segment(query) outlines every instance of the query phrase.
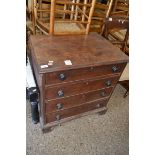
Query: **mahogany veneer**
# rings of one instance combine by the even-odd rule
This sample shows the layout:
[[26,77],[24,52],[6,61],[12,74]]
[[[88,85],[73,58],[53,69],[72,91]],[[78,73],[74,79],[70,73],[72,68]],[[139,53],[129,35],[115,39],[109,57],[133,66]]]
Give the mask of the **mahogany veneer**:
[[[33,68],[34,73],[36,80],[40,93],[40,98],[39,107],[41,128],[45,131],[45,130],[50,128],[63,122],[86,115],[96,113],[96,112],[101,113],[107,110],[106,106],[109,99],[116,85],[118,80],[126,65],[128,61],[128,57],[116,47],[96,33],[93,33],[89,35],[55,36],[31,36],[29,43],[31,50],[30,57]],[[73,65],[67,65],[63,62],[66,60],[70,60]],[[54,61],[50,66],[49,61]],[[43,69],[42,65],[48,65]]]

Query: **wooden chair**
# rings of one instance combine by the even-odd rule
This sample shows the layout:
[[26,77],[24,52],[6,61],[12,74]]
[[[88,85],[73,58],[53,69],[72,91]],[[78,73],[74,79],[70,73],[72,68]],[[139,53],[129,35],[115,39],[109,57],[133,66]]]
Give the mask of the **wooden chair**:
[[[109,15],[110,17],[114,17],[123,18],[128,20],[129,18],[129,0],[113,0],[113,2],[111,10]],[[118,38],[120,37],[122,38],[123,37],[125,32],[121,30],[122,31],[118,31],[117,33],[115,32],[114,36]],[[101,34],[103,34],[104,28],[104,23],[101,31]],[[127,52],[127,47],[126,50]]]
[[30,34],[34,34],[35,32],[34,17],[34,11],[33,10],[34,6],[32,5],[34,5],[33,0],[26,0],[26,25],[27,33]]
[[114,16],[116,17],[112,17],[106,18],[104,28],[102,35],[103,36],[111,42],[119,47],[120,47],[121,50],[126,53],[126,49],[128,48],[129,30],[129,19],[123,18],[124,17],[120,17]]
[[110,16],[120,16],[126,18],[124,17],[129,17],[129,0],[114,0],[114,2],[112,8],[112,12],[111,10]]
[[[104,29],[102,36],[106,38],[108,40],[113,44],[120,48],[122,51],[128,55],[129,55],[129,50],[125,50],[128,49],[129,49],[129,45],[128,41],[129,35],[129,20],[122,17],[118,17],[116,16],[114,17],[110,17],[105,20],[105,24]],[[126,89],[126,91],[124,95],[124,97],[126,97],[129,91],[129,65],[128,63],[122,74],[120,78],[119,83],[120,84]],[[123,31],[124,36],[119,36],[118,32],[120,31]],[[116,35],[115,36],[115,31],[118,34]]]
[[[77,34],[88,34],[90,28],[91,20],[93,13],[95,5],[96,0],[47,0],[37,0],[32,0],[34,1],[34,5],[35,27],[37,27],[43,34],[58,35]],[[50,8],[44,8],[45,4],[46,4],[50,5],[48,7]]]
[[101,33],[102,28],[104,23],[104,20],[108,17],[109,17],[112,7],[113,3],[114,0],[106,0],[108,1],[104,1],[104,3],[101,1],[97,1],[95,5],[94,14],[93,12],[92,20],[90,28],[90,32],[96,32]]

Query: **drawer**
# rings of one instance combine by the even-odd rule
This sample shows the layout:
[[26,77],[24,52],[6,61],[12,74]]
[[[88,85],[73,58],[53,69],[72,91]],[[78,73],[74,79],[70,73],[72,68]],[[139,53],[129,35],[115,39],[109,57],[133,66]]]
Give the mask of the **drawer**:
[[94,91],[88,92],[89,93],[80,94],[73,96],[64,98],[56,99],[48,101],[46,101],[45,109],[46,113],[50,113],[56,111],[67,109],[73,107],[83,104],[87,102],[90,102],[97,99],[101,99],[105,97],[109,96],[113,88],[114,87],[111,87],[107,88]]
[[58,86],[53,87],[49,87],[45,88],[45,99],[47,100],[54,99],[58,98],[65,97],[78,94],[84,93],[95,90],[101,89],[107,87],[114,86],[117,82],[119,78],[119,76],[114,76],[112,77],[103,78],[96,80],[91,80],[79,82],[73,83],[62,84]]
[[88,104],[84,104],[80,106],[79,106],[64,110],[56,112],[50,114],[46,114],[46,123],[48,123],[61,120],[61,119],[69,117],[83,113],[89,111],[96,109],[101,108],[105,106],[106,106],[107,102],[108,99],[100,99],[102,100],[97,100],[92,102],[86,103]]
[[102,66],[90,67],[78,69],[73,69],[69,70],[61,71],[50,73],[46,73],[45,78],[45,84],[48,85],[54,85],[59,83],[72,81],[85,79],[89,79],[97,76],[101,76],[111,74],[118,73],[122,72],[126,64],[124,63],[122,64],[105,65]]

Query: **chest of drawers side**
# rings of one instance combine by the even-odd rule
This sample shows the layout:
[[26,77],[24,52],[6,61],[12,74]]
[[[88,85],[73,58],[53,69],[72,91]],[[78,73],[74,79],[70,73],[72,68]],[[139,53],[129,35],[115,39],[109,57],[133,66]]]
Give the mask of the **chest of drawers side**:
[[32,68],[33,74],[37,88],[39,89],[39,102],[38,107],[39,111],[40,123],[42,129],[45,124],[45,120],[44,111],[45,108],[44,103],[45,83],[45,74],[43,74],[39,73],[38,69],[37,69],[35,57],[33,52],[33,48],[31,48],[31,52],[29,53],[30,63]]

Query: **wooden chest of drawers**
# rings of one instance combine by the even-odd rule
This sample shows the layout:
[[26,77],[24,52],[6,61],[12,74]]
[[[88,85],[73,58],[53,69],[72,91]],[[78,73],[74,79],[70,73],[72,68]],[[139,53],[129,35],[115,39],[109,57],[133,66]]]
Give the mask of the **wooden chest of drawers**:
[[105,112],[107,110],[106,106],[109,99],[116,85],[118,80],[128,61],[128,57],[122,52],[117,48],[115,47],[109,42],[97,34],[93,33],[89,35],[63,36],[31,36],[30,41],[30,47],[31,49],[30,58],[36,80],[40,93],[40,101],[39,106],[40,120],[41,126],[43,130],[49,129],[54,126],[66,121],[86,115],[93,113],[101,112]]

